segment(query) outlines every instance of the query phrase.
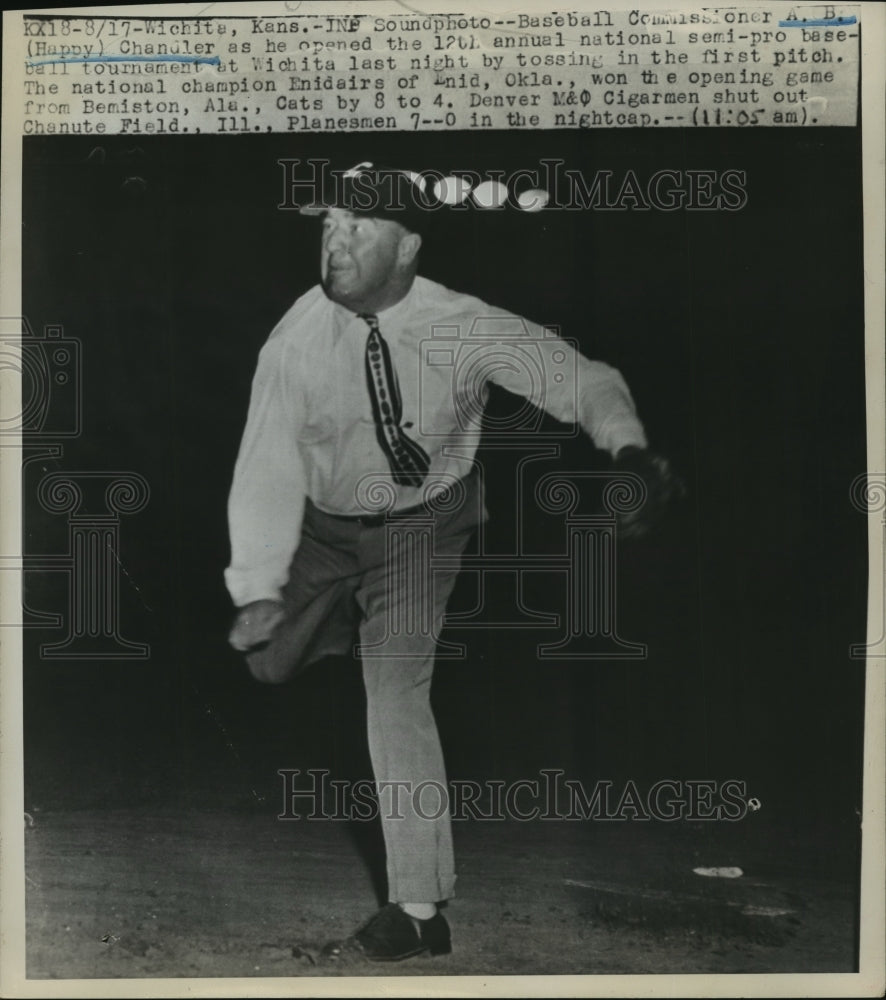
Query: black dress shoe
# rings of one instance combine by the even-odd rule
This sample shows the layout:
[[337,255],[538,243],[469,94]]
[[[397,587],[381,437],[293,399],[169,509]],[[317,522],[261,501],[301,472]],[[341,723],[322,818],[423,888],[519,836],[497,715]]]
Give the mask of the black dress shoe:
[[439,912],[429,919],[423,920],[409,916],[395,903],[389,903],[380,910],[355,934],[354,939],[364,955],[374,961],[399,961],[428,951],[432,956],[451,953],[451,939],[448,923]]

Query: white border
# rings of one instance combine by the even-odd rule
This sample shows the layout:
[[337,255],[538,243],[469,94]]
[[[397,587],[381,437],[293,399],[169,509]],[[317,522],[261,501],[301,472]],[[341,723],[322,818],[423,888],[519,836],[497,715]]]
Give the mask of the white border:
[[[767,995],[776,997],[881,996],[886,988],[886,844],[884,825],[884,789],[886,785],[886,655],[871,656],[866,663],[865,749],[860,969],[858,974],[432,977],[348,978],[25,980],[23,791],[21,713],[21,633],[8,628],[0,632],[0,773],[2,792],[0,826],[0,997],[141,997],[416,996],[566,996],[711,997]],[[886,465],[886,356],[884,352],[884,316],[886,312],[886,201],[886,99],[886,3],[864,3],[861,16],[866,354],[868,472],[882,474]],[[4,12],[2,164],[0,171],[0,316],[21,316],[21,59],[10,53],[14,39],[22,37],[23,11]],[[20,472],[15,449],[0,450],[0,552],[20,554]],[[869,644],[878,643],[884,624],[884,513],[870,512]],[[163,16],[215,15],[296,13],[291,4],[252,3],[162,4]],[[324,4],[324,11],[397,13],[415,8],[403,4],[336,2]],[[55,12],[112,15],[157,14],[160,7],[142,6],[57,8]],[[18,583],[5,582],[0,597],[0,621],[18,614],[22,600]],[[700,4],[611,0],[601,8],[698,9]],[[481,10],[547,10],[558,6],[552,2],[487,2]],[[21,388],[12,373],[0,371],[0,391],[15,403]],[[427,11],[456,11],[470,5],[441,2],[428,3]],[[778,1],[758,6],[789,9],[793,4]],[[580,8],[586,5],[576,0],[559,7]],[[301,14],[309,5],[297,4]]]

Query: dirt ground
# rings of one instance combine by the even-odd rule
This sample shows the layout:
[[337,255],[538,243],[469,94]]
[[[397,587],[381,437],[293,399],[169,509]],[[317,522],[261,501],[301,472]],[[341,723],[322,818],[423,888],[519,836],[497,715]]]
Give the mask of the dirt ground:
[[[795,845],[753,816],[735,825],[543,822],[455,823],[460,895],[446,907],[455,945],[452,955],[378,966],[350,953],[336,960],[323,957],[324,944],[347,937],[377,906],[369,837],[355,838],[353,827],[339,821],[278,820],[272,803],[250,807],[157,810],[145,807],[34,812],[26,829],[28,978],[265,977],[425,975],[845,972],[855,969],[855,889],[851,873],[826,862],[828,846]],[[691,872],[698,865],[738,865],[744,874],[734,879],[704,878]]]
[[[467,665],[442,671],[436,693],[450,779],[538,776],[539,761],[585,783],[641,775],[738,773],[763,805],[735,821],[457,819],[453,824],[458,882],[446,912],[453,933],[453,954],[379,966],[347,950],[338,960],[324,956],[324,946],[350,936],[384,901],[384,853],[377,824],[329,819],[278,819],[287,802],[278,768],[327,769],[334,778],[353,781],[372,777],[363,734],[365,711],[360,677],[345,664],[305,675],[298,685],[272,689],[206,671],[191,684],[148,663],[141,674],[77,669],[33,671],[25,758],[27,973],[29,979],[555,975],[851,972],[856,970],[859,823],[848,794],[812,797],[805,793],[819,770],[795,788],[785,780],[790,761],[773,768],[769,744],[742,766],[716,768],[706,757],[715,729],[703,746],[690,731],[681,768],[679,725],[662,733],[668,713],[638,715],[620,738],[603,710],[630,679],[623,670],[589,704],[601,706],[592,724],[568,712],[567,697],[587,695],[560,676],[508,686]],[[744,874],[731,880],[694,875],[699,866],[739,866]],[[582,759],[579,722],[591,733],[592,761]],[[484,712],[483,678],[494,691],[497,716]],[[634,715],[646,705],[631,688]]]

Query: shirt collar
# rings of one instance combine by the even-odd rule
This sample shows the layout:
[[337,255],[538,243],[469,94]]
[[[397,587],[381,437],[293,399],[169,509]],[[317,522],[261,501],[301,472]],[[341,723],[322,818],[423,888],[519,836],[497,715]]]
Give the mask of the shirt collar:
[[386,322],[398,322],[409,310],[416,296],[416,280],[413,281],[406,295],[396,303],[386,309],[381,311],[377,314],[380,327]]
[[[379,327],[383,332],[386,326],[390,327],[400,322],[403,316],[407,314],[417,295],[417,286],[418,280],[416,277],[405,296],[396,303],[376,314],[379,322]],[[333,303],[334,311],[338,325],[342,328],[359,318],[359,314],[338,303]]]

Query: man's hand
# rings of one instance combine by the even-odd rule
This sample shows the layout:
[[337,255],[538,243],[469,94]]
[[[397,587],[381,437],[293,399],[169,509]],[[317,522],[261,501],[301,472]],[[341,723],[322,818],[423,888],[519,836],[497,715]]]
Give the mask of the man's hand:
[[241,652],[246,652],[258,645],[269,641],[274,631],[285,616],[285,608],[281,602],[266,599],[253,602],[240,608],[229,635],[229,641],[232,647]]
[[646,497],[640,508],[619,514],[618,531],[622,538],[638,538],[650,531],[662,518],[672,503],[686,496],[686,488],[682,481],[673,471],[665,458],[648,450],[633,446],[629,446],[620,450],[613,462],[613,471],[631,473],[640,477],[646,488]]

